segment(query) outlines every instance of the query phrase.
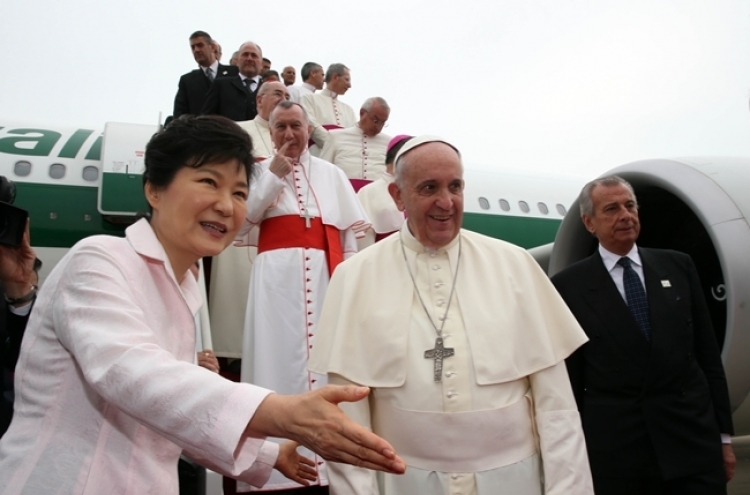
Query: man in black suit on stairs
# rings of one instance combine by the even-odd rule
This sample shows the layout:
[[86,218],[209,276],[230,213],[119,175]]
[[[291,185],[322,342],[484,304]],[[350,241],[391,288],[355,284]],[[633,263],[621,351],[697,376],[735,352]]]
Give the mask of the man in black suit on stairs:
[[236,76],[238,72],[236,67],[219,64],[214,50],[215,44],[209,34],[203,31],[196,31],[189,38],[190,45],[193,56],[199,67],[181,76],[178,86],[178,91],[175,97],[173,113],[173,118],[177,118],[181,115],[186,114],[198,115],[201,111],[213,80],[219,77]]
[[262,68],[262,53],[260,47],[252,42],[246,42],[240,47],[238,64],[239,68],[239,75],[216,79],[211,86],[201,113],[221,115],[235,121],[253,120],[257,114],[256,103],[256,97],[259,86],[262,82],[260,75]]
[[717,343],[696,269],[689,256],[675,251],[637,247],[636,243],[640,230],[637,201],[631,185],[621,178],[614,176],[592,181],[584,187],[579,197],[582,220],[587,230],[597,237],[600,245],[594,254],[555,275],[552,281],[590,339],[567,360],[568,371],[581,415],[596,494],[601,495],[715,495],[726,495],[726,483],[733,475],[735,460],[730,441],[733,430],[726,380]]

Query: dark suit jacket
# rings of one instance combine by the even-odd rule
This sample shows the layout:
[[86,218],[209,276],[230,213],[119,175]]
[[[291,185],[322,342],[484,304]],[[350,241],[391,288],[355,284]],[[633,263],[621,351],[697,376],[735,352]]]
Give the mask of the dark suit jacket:
[[[203,69],[199,68],[181,76],[178,86],[178,91],[175,97],[173,113],[173,118],[178,118],[180,115],[187,114],[199,115],[205,103],[207,95],[211,85],[211,81],[206,76]],[[239,73],[237,67],[219,64],[215,78],[224,77],[235,76]]]
[[216,78],[209,91],[204,105],[200,114],[214,114],[221,115],[235,121],[253,120],[257,114],[256,105],[256,96],[260,83],[256,88],[254,92],[250,94],[247,92],[240,76]]
[[552,281],[590,339],[567,360],[568,371],[581,415],[593,476],[635,477],[659,473],[663,479],[672,479],[722,468],[720,433],[733,433],[727,384],[716,340],[696,270],[689,256],[673,251],[639,248],[649,302],[652,336],[650,343],[640,332],[634,318],[606,269],[598,252],[554,276]]
[[12,417],[13,401],[12,374],[16,364],[24,331],[28,320],[28,316],[19,316],[11,313],[2,295],[5,289],[0,283],[0,437],[6,431]]

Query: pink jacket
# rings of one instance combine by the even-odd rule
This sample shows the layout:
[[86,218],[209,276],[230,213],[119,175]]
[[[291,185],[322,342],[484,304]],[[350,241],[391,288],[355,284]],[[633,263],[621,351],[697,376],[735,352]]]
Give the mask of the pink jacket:
[[239,440],[249,420],[270,391],[244,383],[233,383],[195,364],[195,338],[194,315],[201,304],[196,278],[189,273],[180,281],[176,280],[165,253],[148,222],[142,220],[127,229],[125,239],[100,235],[82,240],[59,262],[44,284],[29,321],[15,377],[15,413],[12,424],[0,441],[0,494],[151,494],[178,494],[177,464],[181,451],[210,468],[260,487],[267,480],[278,453],[278,445],[258,439]]

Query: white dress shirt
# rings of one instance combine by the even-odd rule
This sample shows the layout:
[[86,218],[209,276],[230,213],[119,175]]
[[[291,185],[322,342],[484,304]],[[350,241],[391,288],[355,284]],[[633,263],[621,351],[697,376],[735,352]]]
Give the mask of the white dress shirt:
[[[612,278],[618,290],[625,301],[627,301],[624,287],[623,278],[624,268],[617,263],[623,256],[618,255],[609,251],[600,244],[599,251],[601,257],[608,272]],[[631,265],[638,276],[645,290],[645,279],[641,259],[635,243],[630,251],[626,256],[632,261]]]

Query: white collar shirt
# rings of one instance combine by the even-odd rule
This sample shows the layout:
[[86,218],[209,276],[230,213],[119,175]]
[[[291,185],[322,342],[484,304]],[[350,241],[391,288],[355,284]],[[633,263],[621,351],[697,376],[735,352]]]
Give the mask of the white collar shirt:
[[[599,243],[599,253],[607,270],[624,300],[626,300],[623,278],[624,269],[618,263],[619,259],[623,257],[609,251]],[[642,262],[636,245],[634,244],[630,252],[625,256],[631,260],[631,265],[638,276],[645,289],[645,280]]]

